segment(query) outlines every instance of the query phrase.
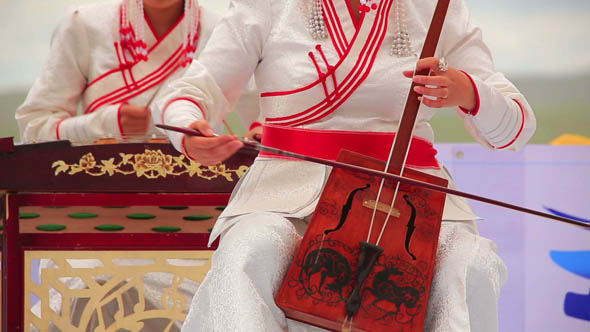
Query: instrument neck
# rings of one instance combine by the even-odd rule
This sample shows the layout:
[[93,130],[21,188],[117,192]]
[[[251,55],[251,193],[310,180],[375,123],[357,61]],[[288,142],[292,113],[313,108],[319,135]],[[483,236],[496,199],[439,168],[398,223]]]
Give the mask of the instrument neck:
[[[395,174],[400,175],[404,168],[407,154],[409,150],[413,131],[415,124],[419,108],[421,103],[418,99],[418,94],[413,90],[416,84],[412,82],[410,90],[394,144],[392,153],[388,163],[388,172]],[[431,24],[428,31],[423,49],[420,56],[420,59],[434,56],[445,18],[449,3],[449,0],[439,0],[436,7]],[[416,71],[414,75],[429,75],[428,69],[420,71]]]

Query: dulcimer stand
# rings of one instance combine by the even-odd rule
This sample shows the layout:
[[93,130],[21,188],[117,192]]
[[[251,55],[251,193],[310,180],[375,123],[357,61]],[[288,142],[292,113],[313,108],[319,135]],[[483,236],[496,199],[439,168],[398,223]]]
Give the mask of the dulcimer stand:
[[[217,246],[207,247],[209,233],[217,216],[228,201],[232,189],[256,156],[256,152],[241,151],[222,164],[207,167],[190,160],[178,152],[168,143],[132,143],[74,146],[67,141],[21,145],[14,145],[11,138],[0,138],[0,215],[3,220],[2,253],[2,332],[29,331],[29,326],[24,325],[29,295],[25,288],[25,278],[30,278],[25,260],[27,252],[42,251],[154,251],[158,250],[175,251],[213,251]],[[204,224],[182,220],[160,219],[125,224],[126,218],[115,216],[120,209],[105,209],[109,207],[136,207],[144,207],[154,214],[198,207],[202,207],[212,216]],[[109,215],[109,220],[125,225],[99,231],[102,221],[69,221],[70,225],[43,224],[43,214],[53,215],[52,222],[69,223],[67,215],[59,217],[58,207],[80,207],[100,209]]]

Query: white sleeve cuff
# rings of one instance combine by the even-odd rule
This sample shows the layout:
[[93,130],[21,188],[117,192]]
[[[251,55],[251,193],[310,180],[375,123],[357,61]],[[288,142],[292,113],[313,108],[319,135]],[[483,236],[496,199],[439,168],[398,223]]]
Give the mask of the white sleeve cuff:
[[522,132],[525,119],[523,106],[520,103],[503,94],[477,77],[468,75],[473,82],[478,100],[478,108],[473,112],[466,112],[462,109],[463,112],[469,115],[469,119],[493,149],[501,149],[509,147],[519,136]]
[[[188,98],[176,98],[167,103],[161,111],[161,113],[157,112],[157,109],[152,109],[152,113],[154,122],[169,125],[181,127],[187,127],[195,121],[206,119],[205,113],[202,110],[198,102]],[[164,134],[168,136],[171,143],[178,151],[183,152],[182,143],[182,138],[184,134],[172,131],[161,130]],[[160,119],[157,118],[157,114],[161,114]]]
[[121,137],[119,114],[120,103],[114,105],[110,105],[102,109],[88,114],[67,118],[59,122],[55,132],[58,139],[65,139],[76,142],[87,142],[102,138],[113,137]]

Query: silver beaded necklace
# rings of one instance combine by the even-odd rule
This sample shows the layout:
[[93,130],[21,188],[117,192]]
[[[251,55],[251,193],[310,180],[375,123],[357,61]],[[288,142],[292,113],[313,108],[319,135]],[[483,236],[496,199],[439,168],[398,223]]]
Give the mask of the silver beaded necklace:
[[[405,8],[403,5],[402,0],[395,0],[394,5],[394,9],[395,29],[393,42],[390,49],[390,55],[397,57],[404,57],[417,56],[412,46],[410,38],[405,21]],[[313,0],[309,6],[308,4],[307,28],[311,36],[315,40],[320,40],[328,38],[328,32],[324,21],[322,0]]]
[[323,8],[321,0],[313,0],[313,2],[311,5],[311,13],[308,17],[307,27],[310,34],[314,40],[320,40],[328,38],[328,32],[324,21],[323,14]]
[[417,56],[413,49],[407,28],[405,21],[405,8],[403,5],[402,0],[395,0],[394,5],[395,24],[396,26],[394,34],[394,39],[390,51],[390,56],[404,57]]

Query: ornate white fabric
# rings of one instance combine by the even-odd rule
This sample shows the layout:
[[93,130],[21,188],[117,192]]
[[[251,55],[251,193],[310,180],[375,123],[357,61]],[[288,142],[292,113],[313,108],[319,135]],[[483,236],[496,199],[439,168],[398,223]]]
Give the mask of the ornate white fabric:
[[[337,88],[330,79],[311,88],[305,87],[321,79],[316,64],[309,58],[321,48],[328,64],[334,65],[343,59],[342,47],[332,38],[319,43],[311,37],[301,11],[311,0],[232,0],[229,11],[214,32],[198,63],[193,63],[183,78],[172,83],[152,109],[155,118],[162,117],[167,124],[185,126],[197,119],[206,119],[215,125],[229,111],[252,72],[261,91],[261,111],[267,122],[283,117],[294,116],[305,110],[310,103],[308,98],[283,98],[294,90],[305,90],[306,96],[321,98],[323,94],[333,95]],[[275,309],[271,293],[276,290],[276,281],[288,263],[285,252],[292,251],[293,231],[264,228],[287,218],[302,218],[313,212],[330,169],[306,162],[259,157],[234,190],[230,203],[215,226],[211,239],[225,233],[211,271],[195,297],[184,331],[233,331],[240,327],[249,331],[281,331],[287,329],[288,324]],[[427,323],[428,331],[495,331],[497,327],[496,303],[499,289],[505,279],[505,267],[495,253],[493,243],[478,236],[473,220],[477,219],[464,199],[449,196],[446,200],[439,248],[440,252]],[[534,115],[526,100],[508,80],[494,69],[490,52],[482,40],[480,30],[469,22],[469,13],[463,0],[452,0],[435,56],[445,58],[450,66],[464,71],[472,78],[478,94],[479,108],[475,115],[456,110],[472,137],[485,147],[517,150],[531,138],[536,126]],[[336,111],[314,122],[294,126],[308,129],[388,132],[396,130],[411,83],[401,72],[414,69],[417,57],[389,57],[389,48],[394,38],[395,24],[390,19],[385,37],[369,73],[360,86],[338,106]],[[436,0],[406,2],[407,29],[416,50],[421,50]],[[434,143],[434,133],[428,121],[440,110],[421,105],[414,134]],[[344,39],[354,35],[352,20],[341,11]],[[424,171],[450,180],[450,187],[454,186],[449,174],[442,168]],[[182,134],[168,133],[172,143],[180,150]],[[324,4],[339,3],[344,0],[323,0]],[[259,257],[266,265],[257,267]],[[319,60],[324,71],[330,68]]]
[[[258,332],[291,331],[312,332],[325,330],[287,319],[274,301],[287,269],[301,240],[301,232],[305,227],[304,220],[290,220],[278,214],[263,212],[234,217],[234,225],[223,234],[219,246],[214,255],[212,268],[196,293],[181,332],[228,332],[241,331]],[[474,222],[443,222],[440,236],[435,274],[432,286],[425,330],[429,332],[456,332],[467,331],[490,332],[497,331],[497,302],[500,287],[506,281],[506,268],[496,253],[495,246],[491,241],[478,235]]]
[[[56,129],[59,122],[64,120],[60,125],[60,139],[85,142],[120,134],[117,115],[120,103],[109,104],[91,113],[79,115],[79,108],[83,111],[88,108],[87,85],[106,73],[119,67],[119,60],[115,51],[114,43],[119,41],[119,12],[120,0],[114,0],[97,4],[76,7],[70,10],[61,21],[53,34],[50,51],[41,73],[33,85],[25,101],[16,112],[16,118],[20,128],[20,137],[22,142],[57,140]],[[186,67],[181,67],[169,75],[163,82],[127,100],[128,103],[143,106],[150,106],[155,97],[162,92],[161,87],[178,78],[186,71]],[[199,56],[219,19],[218,14],[201,7],[201,33],[196,55]],[[147,22],[142,20],[148,50],[158,42]],[[174,33],[166,37],[165,41],[172,38],[177,39],[177,47],[181,46],[183,41],[182,25],[180,24]],[[115,87],[105,86],[103,93],[111,92]],[[149,132],[155,132],[153,128]]]
[[[119,39],[119,12],[120,0],[74,8],[64,17],[53,34],[50,53],[40,76],[35,82],[22,106],[17,110],[16,115],[21,131],[21,141],[26,142],[56,140],[56,125],[64,119],[60,127],[61,139],[86,142],[99,138],[119,135],[117,113],[120,103],[105,106],[90,114],[78,115],[78,105],[83,110],[87,108],[87,84],[104,74],[119,67],[119,61],[113,45]],[[146,309],[160,308],[162,293],[170,284],[170,274],[152,273],[144,278],[144,290],[146,297]],[[219,18],[214,12],[201,7],[199,44],[196,53],[198,58]],[[256,119],[258,112],[256,86],[252,81],[247,89],[247,93],[237,106],[244,108],[241,119],[248,124]],[[158,85],[128,100],[132,104],[149,106],[154,96],[161,92],[160,88],[183,74],[187,68],[180,67]],[[182,30],[177,33],[168,35],[159,43],[170,43],[176,48],[182,45]],[[178,290],[190,300],[198,286],[195,282],[186,282]],[[158,42],[145,21],[143,21],[148,50]],[[162,323],[153,320],[146,323],[145,331],[163,331]],[[57,294],[51,294],[50,304],[57,312],[61,306],[61,297]],[[68,279],[65,283],[68,288],[80,288],[85,286],[77,279]],[[126,312],[131,312],[137,300],[130,298],[125,298]],[[78,316],[85,305],[73,303],[72,317]],[[82,260],[82,267],[91,268],[100,264],[93,260]],[[43,259],[40,264],[41,269],[56,267],[52,261]],[[119,87],[104,86],[104,94]],[[112,314],[119,309],[115,305],[110,308]],[[38,304],[32,309],[38,313],[40,309]]]
[[[181,79],[173,82],[152,109],[153,117],[172,125],[186,126],[197,119],[205,118],[212,124],[218,124],[234,103],[253,72],[261,93],[298,89],[318,80],[318,73],[308,54],[316,49],[318,42],[310,36],[301,14],[301,0],[281,1],[233,0],[227,15],[221,20],[204,52]],[[486,147],[507,145],[506,149],[517,150],[529,140],[535,129],[535,119],[531,109],[523,96],[502,74],[495,72],[489,50],[482,40],[480,30],[469,23],[469,14],[463,0],[453,0],[450,6],[436,54],[446,58],[450,66],[463,70],[471,75],[478,90],[480,106],[476,116],[468,115],[457,109],[466,127],[476,140]],[[413,57],[398,58],[389,56],[388,50],[393,38],[395,23],[390,21],[386,37],[368,76],[353,94],[340,105],[337,111],[316,122],[297,126],[301,128],[364,131],[393,131],[397,128],[411,82],[401,74],[403,70],[413,69],[417,59]],[[283,213],[289,217],[302,217],[313,211],[323,184],[319,179],[329,172],[326,167],[277,159],[258,158],[235,190],[232,201],[222,216],[229,217],[251,212],[259,209]],[[436,1],[407,2],[406,18],[413,45],[419,50],[422,46]],[[262,96],[260,106],[262,115],[265,119],[291,115],[302,110],[299,104],[283,104],[269,96]],[[443,218],[447,220],[472,220],[477,218],[463,199],[448,197]],[[273,181],[264,173],[270,168],[284,169],[285,174],[290,174],[290,170],[306,168],[315,175],[300,178],[299,187],[308,190],[295,192],[280,174]],[[440,110],[421,106],[414,134],[433,142],[434,134],[428,121]],[[340,58],[329,39],[320,43],[329,63],[336,64]],[[177,149],[181,150],[182,133],[167,133]],[[216,226],[212,239],[232,224],[222,219]],[[428,172],[450,180],[449,175],[441,169]],[[278,194],[276,199],[270,201],[265,193],[269,190]],[[256,209],[246,202],[257,202]]]
[[[318,73],[308,55],[318,43],[311,38],[301,17],[300,0],[272,1],[234,0],[228,13],[222,20],[213,35],[213,40],[199,59],[199,63],[194,63],[182,79],[174,82],[154,109],[154,113],[160,115],[168,102],[176,97],[189,97],[200,104],[209,122],[218,122],[229,109],[228,105],[234,103],[251,75],[255,74],[257,85],[262,93],[297,89],[318,79]],[[502,122],[507,112],[513,114],[521,113],[519,107],[512,99],[518,100],[523,106],[526,119],[522,134],[507,148],[517,149],[526,143],[534,131],[535,125],[534,115],[523,96],[503,75],[495,71],[489,50],[481,39],[481,30],[469,23],[469,13],[463,0],[453,0],[442,33],[442,37],[435,55],[439,57],[444,56],[450,66],[468,72],[474,79],[480,95],[480,110],[476,117],[465,117],[466,125],[473,129],[472,133],[484,146],[489,147],[488,131],[495,128],[505,131],[503,138],[509,141],[515,138],[519,128],[515,129]],[[381,51],[373,66],[371,73],[360,88],[342,105],[337,113],[320,121],[303,127],[321,129],[392,131],[398,123],[410,82],[400,74],[402,69],[412,69],[417,59],[412,57],[398,58],[387,56],[387,49],[393,38],[393,22],[389,21],[390,26]],[[408,30],[417,49],[421,49],[436,1],[407,2]],[[188,113],[194,118],[204,118],[194,103],[176,100],[166,111],[166,120],[172,124],[184,125],[183,118],[177,121],[177,116]],[[415,134],[431,141],[435,138],[428,122],[438,110],[422,106]],[[297,105],[273,105],[264,97],[261,104],[263,116],[267,118],[290,114],[297,110]],[[320,42],[329,63],[335,64],[339,58],[330,40]],[[172,135],[175,144],[180,144],[180,136]]]
[[442,223],[435,268],[426,320],[425,331],[447,332],[456,331],[475,331],[490,332],[498,330],[497,303],[500,293],[500,289],[507,279],[507,270],[501,259],[496,253],[496,246],[492,241],[478,235],[477,229],[474,222],[457,222],[450,221]]

